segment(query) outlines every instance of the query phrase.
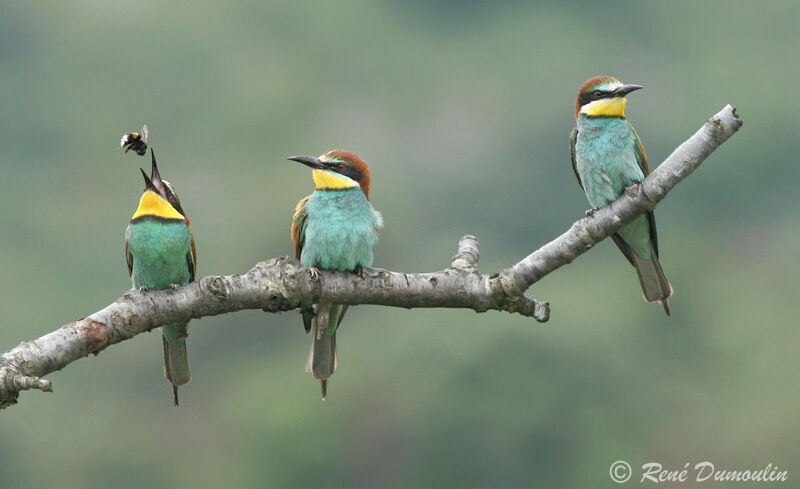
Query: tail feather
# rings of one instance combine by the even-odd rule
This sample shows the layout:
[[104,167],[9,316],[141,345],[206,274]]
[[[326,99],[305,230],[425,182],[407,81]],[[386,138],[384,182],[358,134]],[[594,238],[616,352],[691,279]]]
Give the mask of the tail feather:
[[314,312],[313,307],[309,308],[301,308],[300,311],[302,316],[304,328],[306,333],[310,333],[312,327],[312,323],[314,316]]
[[659,302],[668,316],[670,316],[669,299],[673,293],[673,289],[670,283],[666,277],[655,252],[652,252],[649,260],[641,259],[632,252],[633,261],[639,278],[643,293],[644,299],[648,302]]
[[164,349],[164,376],[173,386],[174,403],[177,407],[179,403],[178,394],[178,386],[186,384],[191,380],[191,374],[188,362],[188,355],[186,343],[187,329],[187,324],[175,326],[173,325],[164,326],[162,332],[162,338]]
[[305,370],[310,373],[321,382],[322,399],[326,398],[328,380],[338,368],[338,356],[336,352],[336,339],[335,332],[331,334],[328,327],[335,328],[340,314],[341,305],[320,304],[314,321],[312,335],[312,342]]

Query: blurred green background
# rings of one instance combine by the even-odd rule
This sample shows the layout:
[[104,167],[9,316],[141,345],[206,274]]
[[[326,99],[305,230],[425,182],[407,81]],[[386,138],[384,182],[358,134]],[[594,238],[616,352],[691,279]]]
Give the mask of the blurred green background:
[[798,248],[798,128],[797,92],[800,3],[791,0],[752,4],[725,2],[494,2],[345,0],[340,2],[85,1],[4,3],[0,21],[2,182],[0,197],[0,351],[105,307],[130,287],[123,255],[123,233],[144,186],[138,170],[148,159],[119,154],[119,137],[148,123],[163,175],[175,184],[195,228],[200,275],[242,273],[259,260],[292,253],[289,231],[293,206],[314,187],[307,169],[285,160],[292,154],[319,154],[338,146],[359,153],[373,168],[372,202],[386,218],[374,265],[400,271],[433,271],[447,266],[461,234],[480,237],[483,272],[506,267],[567,229],[589,207],[570,169],[567,146],[577,87],[590,76],[606,73],[647,88],[631,96],[627,114],[644,141],[653,168],[727,102],[737,106],[745,126],[657,208],[663,265],[675,288],[672,319],[642,300],[634,271],[609,240],[534,286],[528,294],[552,303],[551,321],[543,325],[511,314],[357,306],[339,334],[340,371],[332,379],[328,401],[320,402],[318,385],[303,369],[309,344],[297,313],[273,315],[252,311],[192,321],[189,340],[193,382],[182,390],[182,406],[174,409],[163,371],[160,334],[142,335],[50,375],[56,393],[25,392],[15,406],[0,413],[0,488],[281,487],[611,487],[609,464],[623,458],[636,467],[653,460],[673,469],[708,459],[720,467],[744,469],[776,464],[800,479]]

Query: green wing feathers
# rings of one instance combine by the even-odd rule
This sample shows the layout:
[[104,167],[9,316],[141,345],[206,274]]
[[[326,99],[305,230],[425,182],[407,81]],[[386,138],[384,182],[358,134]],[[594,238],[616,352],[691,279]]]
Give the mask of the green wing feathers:
[[[649,168],[645,151],[642,143],[634,128],[633,131],[635,138],[634,151],[637,162],[645,177],[649,174]],[[650,227],[650,234],[653,250],[658,257],[658,245],[657,230],[653,211],[649,211],[646,215],[647,215]]]
[[295,258],[299,259],[301,255],[305,239],[305,226],[307,214],[306,208],[306,204],[311,196],[310,195],[303,198],[297,205],[293,217],[293,221],[291,229],[291,238],[295,245]]
[[644,175],[646,176],[649,174],[649,170],[646,153],[643,146],[641,140],[635,130],[631,127],[632,130],[635,137],[635,142],[634,149],[637,161]]
[[196,277],[197,261],[197,256],[195,242],[193,234],[190,228],[191,238],[191,244],[190,249],[186,257],[190,273],[190,277],[189,282],[194,282]]
[[570,145],[570,157],[573,170],[577,180],[583,190],[583,185],[580,177],[577,170],[576,163],[575,147],[576,145],[578,130],[576,126],[571,132],[569,141]]

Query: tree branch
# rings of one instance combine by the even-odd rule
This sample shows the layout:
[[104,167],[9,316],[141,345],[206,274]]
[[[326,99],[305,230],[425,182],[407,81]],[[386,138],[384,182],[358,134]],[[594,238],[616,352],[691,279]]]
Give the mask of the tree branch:
[[362,275],[322,271],[315,278],[298,261],[283,257],[259,263],[244,275],[208,276],[186,286],[160,291],[131,290],[110,305],[86,318],[67,324],[35,340],[26,342],[0,355],[0,409],[16,403],[20,391],[28,389],[52,391],[52,384],[41,377],[92,353],[97,354],[107,347],[162,325],[247,309],[261,309],[267,312],[287,311],[319,302],[351,304],[371,304],[409,308],[465,308],[481,312],[497,310],[521,314],[545,323],[549,317],[549,304],[524,296],[525,291],[536,281],[573,260],[619,228],[655,206],[679,182],[700,165],[705,158],[739,129],[742,123],[730,104],[713,117],[696,133],[679,147],[642,183],[628,188],[625,194],[610,205],[574,223],[568,231],[502,272],[492,275],[478,274],[479,245],[475,236],[463,236],[450,268],[430,273],[404,273],[368,268]]

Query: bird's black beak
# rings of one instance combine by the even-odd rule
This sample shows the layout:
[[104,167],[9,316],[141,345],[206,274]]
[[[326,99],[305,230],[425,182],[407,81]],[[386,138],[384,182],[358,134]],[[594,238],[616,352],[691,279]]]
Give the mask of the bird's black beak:
[[624,85],[620,87],[614,91],[614,97],[623,97],[632,92],[644,88],[642,85],[628,84],[630,85]]
[[319,159],[315,157],[303,156],[294,156],[287,159],[298,162],[315,169],[328,169]]
[[150,180],[156,192],[166,196],[165,187],[159,173],[155,156],[152,146],[150,149],[152,163]]
[[150,177],[148,177],[144,170],[140,168],[140,170],[145,181],[146,186],[145,190],[149,190],[153,191],[157,193],[160,193],[154,184]]

